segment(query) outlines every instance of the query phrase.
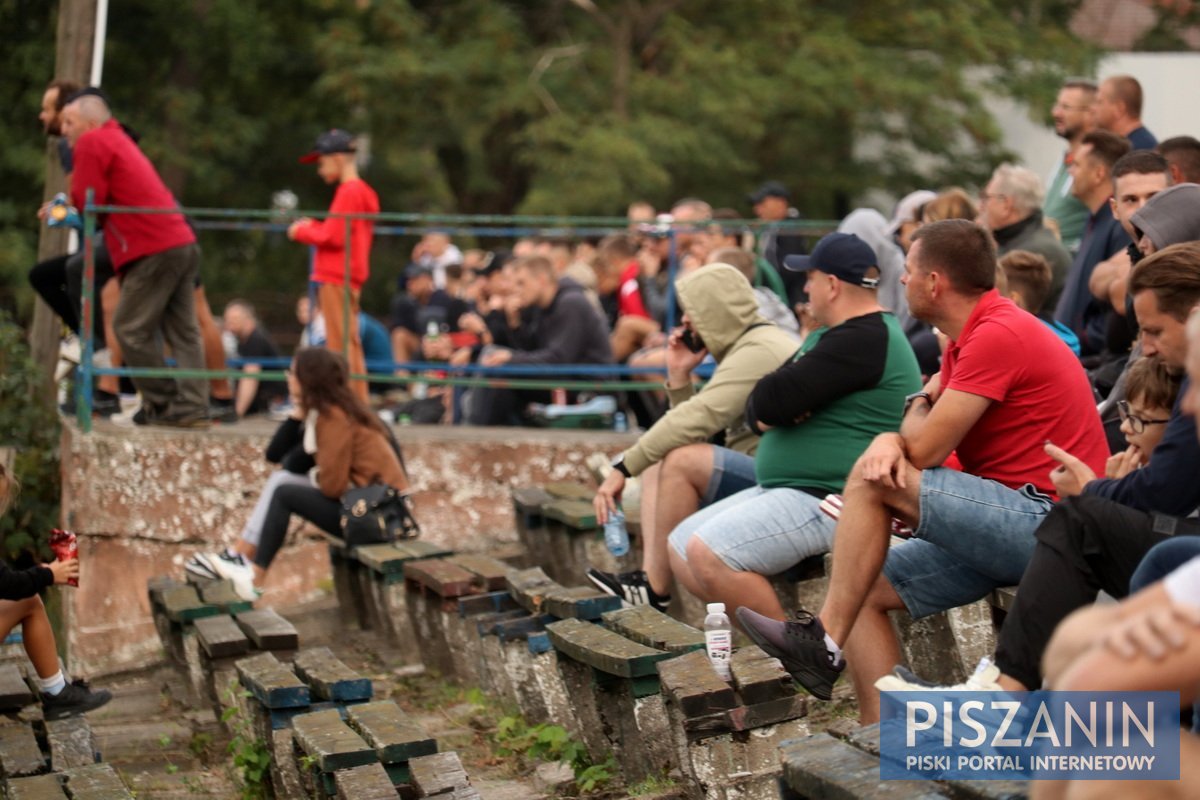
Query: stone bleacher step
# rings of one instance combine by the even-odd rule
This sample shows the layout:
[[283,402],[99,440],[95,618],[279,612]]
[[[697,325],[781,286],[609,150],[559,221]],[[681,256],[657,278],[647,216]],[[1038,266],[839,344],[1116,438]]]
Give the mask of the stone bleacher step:
[[879,780],[879,759],[825,733],[785,741],[780,746],[785,783],[793,793],[790,797],[836,797],[854,800],[930,800],[946,797],[937,788],[936,784],[926,781]]
[[664,693],[680,708],[685,735],[693,741],[725,733],[746,731],[800,718],[807,714],[807,699],[800,694],[778,660],[768,656],[756,647],[744,647],[735,652],[731,663],[732,687],[717,675],[704,651],[696,650],[658,665]]
[[419,798],[437,797],[456,798],[460,800],[479,797],[478,792],[471,788],[469,779],[456,752],[445,752],[411,759],[409,763],[413,785]]
[[552,498],[587,502],[590,505],[596,493],[595,489],[582,483],[563,481],[545,483],[544,492]]
[[578,587],[566,588],[554,581],[538,566],[530,569],[509,571],[507,578],[508,590],[518,604],[534,615],[547,614],[563,619],[572,618],[597,621],[606,612],[618,609],[622,604],[620,599],[589,587]]
[[375,750],[346,724],[337,710],[330,709],[297,715],[292,721],[293,736],[298,749],[307,756],[315,759],[315,765],[321,772],[328,773],[378,762]]
[[0,665],[0,711],[8,711],[17,710],[34,702],[35,698],[24,678],[18,665],[14,663]]
[[0,773],[7,777],[21,777],[37,775],[46,771],[47,765],[31,726],[27,724],[7,724],[0,727]]
[[[1014,780],[975,781],[965,780],[952,780],[937,783],[947,787],[950,795],[961,800],[1022,800],[1027,796],[1029,787],[1026,782]],[[867,726],[860,726],[849,720],[829,726],[827,733],[876,758],[880,756],[880,727],[878,723]]]
[[238,625],[249,638],[256,648],[269,651],[294,650],[299,647],[299,638],[295,627],[272,609],[256,609],[238,614],[234,617]]
[[253,607],[253,603],[242,598],[237,592],[232,582],[227,580],[208,582],[198,589],[201,600],[205,603],[216,606],[225,614],[235,614],[251,610]]
[[673,654],[638,643],[604,627],[578,619],[564,619],[547,625],[546,630],[555,649],[578,661],[610,675],[631,679],[657,675],[656,663],[671,658]]
[[409,561],[449,556],[452,552],[443,547],[419,540],[359,546],[353,550],[355,557],[361,563],[382,576],[395,576],[397,582],[403,577],[403,565]]
[[475,586],[476,578],[475,574],[460,566],[444,559],[425,559],[418,561],[412,561],[404,564],[404,577],[409,586],[416,588],[423,587],[439,597],[447,600],[477,593]]
[[239,660],[236,664],[237,673],[242,684],[260,704],[269,709],[284,709],[310,706],[311,697],[309,687],[296,676],[293,671],[283,664],[271,653],[265,652]]
[[68,795],[73,800],[133,800],[133,796],[111,764],[98,763],[69,770],[64,773]]
[[483,593],[501,590],[506,587],[506,575],[511,568],[503,562],[490,556],[474,553],[460,553],[446,558],[446,560],[466,570],[475,576],[474,585],[475,593]]
[[438,748],[436,740],[427,735],[421,726],[407,716],[394,702],[389,700],[356,705],[347,709],[347,722],[375,751],[380,762],[386,765],[406,763],[414,758],[435,754]]
[[175,623],[187,623],[195,620],[220,614],[222,611],[218,606],[204,602],[200,597],[195,588],[189,585],[179,585],[161,591],[161,599],[162,607],[168,619]]
[[200,619],[195,622],[195,630],[201,647],[211,660],[234,657],[246,654],[251,646],[251,641],[244,631],[232,617],[225,615]]
[[593,530],[599,527],[594,507],[590,500],[576,499],[552,498],[543,508],[543,515],[547,518],[561,523],[576,530]]
[[458,600],[458,613],[461,618],[474,617],[481,615],[510,612],[516,610],[521,610],[508,592],[502,590],[464,597]]
[[14,778],[7,781],[7,793],[6,797],[10,800],[69,800],[59,775],[55,774],[18,778]]
[[334,772],[334,784],[336,788],[338,800],[396,800],[397,791],[383,765],[377,762]]
[[293,664],[296,674],[304,683],[308,684],[313,695],[322,700],[338,702],[349,702],[370,700],[373,694],[373,688],[370,680],[353,671],[342,662],[326,647],[305,650],[297,654]]
[[703,632],[647,605],[643,605],[607,612],[602,615],[603,625],[623,636],[648,647],[676,654],[681,654],[706,647]]
[[50,766],[52,771],[60,772],[97,763],[97,749],[95,737],[90,724],[85,716],[78,715],[73,717],[45,722],[46,737],[50,755]]

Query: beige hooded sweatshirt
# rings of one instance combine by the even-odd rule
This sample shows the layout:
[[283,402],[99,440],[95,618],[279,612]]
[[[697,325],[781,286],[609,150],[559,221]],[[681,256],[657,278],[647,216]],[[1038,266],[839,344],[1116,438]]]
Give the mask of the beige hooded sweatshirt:
[[721,430],[726,430],[725,446],[752,455],[759,439],[746,428],[743,417],[747,398],[760,378],[778,368],[794,354],[798,346],[793,338],[758,314],[757,300],[749,283],[737,269],[727,264],[709,264],[684,277],[677,283],[677,295],[683,309],[718,364],[709,382],[697,393],[691,384],[668,391],[671,408],[624,455],[624,463],[631,475],[637,475],[664,458],[671,450],[684,445],[704,442]]

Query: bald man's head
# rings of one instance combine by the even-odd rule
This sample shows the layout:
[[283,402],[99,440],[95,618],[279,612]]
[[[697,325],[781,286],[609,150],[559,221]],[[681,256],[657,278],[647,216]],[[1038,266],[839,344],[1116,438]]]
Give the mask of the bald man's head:
[[88,131],[99,127],[111,119],[111,112],[106,102],[96,95],[86,94],[70,102],[63,108],[61,122],[63,135],[67,137],[73,147],[76,143],[78,138]]

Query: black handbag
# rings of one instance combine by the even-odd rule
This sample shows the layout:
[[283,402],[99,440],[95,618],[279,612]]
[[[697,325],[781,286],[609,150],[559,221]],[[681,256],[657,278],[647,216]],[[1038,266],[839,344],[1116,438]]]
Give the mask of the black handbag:
[[400,539],[414,539],[420,535],[420,528],[412,514],[408,497],[392,487],[381,483],[375,483],[367,486],[350,489],[342,496],[340,525],[343,538],[349,548],[367,544],[388,543]]

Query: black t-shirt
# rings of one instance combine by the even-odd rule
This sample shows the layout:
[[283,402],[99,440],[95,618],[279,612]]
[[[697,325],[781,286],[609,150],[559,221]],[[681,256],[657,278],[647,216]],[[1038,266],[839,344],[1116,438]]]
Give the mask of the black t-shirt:
[[431,296],[427,304],[419,306],[414,298],[406,294],[396,295],[393,299],[389,329],[403,328],[421,337],[429,332],[429,322],[437,323],[440,333],[459,332],[458,322],[462,315],[470,311],[470,307],[462,300],[452,297],[443,291],[437,290]]
[[[237,347],[238,358],[251,359],[279,358],[279,352],[260,328],[256,327],[245,341],[239,341]],[[263,413],[269,409],[271,401],[276,398],[283,398],[286,394],[286,388],[284,384],[274,381],[259,381],[259,385],[252,404],[247,410],[246,414]],[[273,367],[264,367],[265,370]]]

